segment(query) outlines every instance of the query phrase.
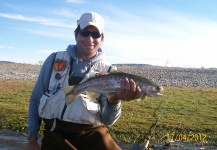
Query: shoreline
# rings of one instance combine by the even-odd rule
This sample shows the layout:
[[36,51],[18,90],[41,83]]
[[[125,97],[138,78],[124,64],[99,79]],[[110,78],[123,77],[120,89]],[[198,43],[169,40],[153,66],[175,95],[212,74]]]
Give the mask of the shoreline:
[[[162,86],[191,87],[217,87],[217,69],[193,68],[186,68],[164,67],[150,66],[148,65],[140,67],[141,66],[126,66],[122,65],[124,66],[119,66],[117,67],[118,71],[120,71],[137,75],[146,77],[147,78],[152,80],[158,84]],[[22,64],[12,63],[2,63],[0,69],[0,80],[6,80],[10,79],[19,80],[27,80],[36,81],[40,71],[41,67],[41,65]]]

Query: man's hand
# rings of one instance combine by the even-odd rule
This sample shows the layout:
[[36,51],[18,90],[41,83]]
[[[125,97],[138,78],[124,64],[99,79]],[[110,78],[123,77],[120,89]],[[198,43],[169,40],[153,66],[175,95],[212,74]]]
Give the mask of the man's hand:
[[34,137],[30,137],[28,143],[28,150],[40,150],[39,144],[37,143],[37,139]]
[[141,96],[141,88],[137,85],[136,84],[132,79],[131,79],[126,78],[121,81],[121,87],[119,91],[115,94],[113,96],[109,97],[108,101],[111,103],[115,103],[113,104],[120,102],[122,100],[128,101],[140,98]]

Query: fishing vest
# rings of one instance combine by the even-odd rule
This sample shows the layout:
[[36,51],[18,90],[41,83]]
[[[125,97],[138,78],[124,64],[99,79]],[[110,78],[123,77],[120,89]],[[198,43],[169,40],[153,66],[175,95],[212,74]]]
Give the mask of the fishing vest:
[[[70,64],[71,58],[66,50],[62,52],[57,52],[54,62],[53,69],[50,79],[48,91],[40,98],[40,102],[38,108],[39,116],[43,118],[50,119],[56,118],[65,121],[77,123],[88,124],[101,124],[100,113],[100,104],[98,100],[90,101],[87,97],[85,93],[80,94],[71,104],[66,105],[66,99],[65,101],[66,92],[64,91],[64,87],[69,86],[70,72],[71,65]],[[96,73],[102,72],[105,74],[113,68],[111,66],[105,63],[103,59],[100,60],[93,63],[88,72],[84,78],[83,81],[91,77],[96,75]]]

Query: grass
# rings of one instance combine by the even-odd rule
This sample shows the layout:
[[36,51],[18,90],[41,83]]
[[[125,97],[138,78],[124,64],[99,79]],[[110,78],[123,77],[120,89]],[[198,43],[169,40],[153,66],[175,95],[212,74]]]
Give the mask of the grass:
[[[152,139],[157,141],[167,134],[175,133],[183,136],[191,133],[195,135],[203,134],[207,136],[205,139],[211,143],[217,143],[217,88],[187,87],[164,87],[165,91],[163,92],[164,96],[160,98],[149,98],[145,101],[137,101],[123,102],[122,114],[120,118],[113,126],[109,127],[110,132],[113,138],[118,141],[125,144],[141,144],[146,142],[146,138],[150,135],[150,131],[152,131]],[[27,135],[27,115],[29,100],[35,82],[25,80],[2,80],[0,83],[0,130],[5,128],[22,133]],[[42,127],[39,135],[42,135]],[[156,126],[156,122],[159,118],[159,120]]]

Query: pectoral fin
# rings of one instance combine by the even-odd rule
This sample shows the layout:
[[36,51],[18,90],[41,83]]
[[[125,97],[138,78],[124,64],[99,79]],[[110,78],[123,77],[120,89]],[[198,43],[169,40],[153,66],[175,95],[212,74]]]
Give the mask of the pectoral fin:
[[86,91],[88,99],[92,101],[96,99],[100,94],[101,93],[89,92],[91,91]]
[[113,93],[108,93],[108,98],[112,97],[115,93],[116,95],[116,92],[111,92]]

